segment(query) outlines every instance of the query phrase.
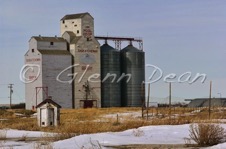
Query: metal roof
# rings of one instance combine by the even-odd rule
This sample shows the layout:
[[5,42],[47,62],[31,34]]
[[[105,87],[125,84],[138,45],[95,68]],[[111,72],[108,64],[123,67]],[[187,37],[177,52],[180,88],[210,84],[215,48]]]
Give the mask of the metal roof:
[[47,103],[50,103],[54,105],[59,108],[60,108],[62,107],[51,99],[49,98],[47,99],[46,99],[37,105],[36,108],[37,108]]
[[71,53],[69,51],[65,50],[47,50],[41,49],[43,50],[38,50],[41,54],[46,55],[71,55]]
[[135,47],[131,45],[128,45],[128,46],[121,50],[121,52],[143,52],[143,51],[138,49]]
[[65,15],[61,20],[66,20],[75,19],[82,18],[86,15],[90,15],[93,19],[93,17],[87,12],[84,13],[72,14]]
[[36,36],[34,36],[30,38],[33,38],[38,41],[42,41],[53,42],[66,42],[66,40],[64,38],[60,37],[48,37]]
[[101,48],[101,52],[103,52],[116,51],[116,52],[119,51],[115,49],[106,43],[102,45]]
[[[209,105],[209,100],[210,98],[195,98],[197,99],[193,99],[188,105],[188,107],[208,107]],[[211,98],[211,104],[213,106],[226,106],[226,98]]]

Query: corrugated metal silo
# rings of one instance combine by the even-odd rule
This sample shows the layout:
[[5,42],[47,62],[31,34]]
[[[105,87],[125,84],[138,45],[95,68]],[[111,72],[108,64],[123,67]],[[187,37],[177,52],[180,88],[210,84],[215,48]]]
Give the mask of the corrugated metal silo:
[[124,78],[121,83],[122,95],[121,93],[122,106],[130,106],[134,107],[141,106],[142,104],[142,99],[141,101],[142,95],[141,83],[145,80],[145,55],[143,51],[139,50],[133,46],[132,45],[128,45],[128,46],[121,50],[121,72],[127,74],[131,74],[131,78],[129,82],[127,84],[127,77]]
[[[120,76],[121,75],[120,62],[120,52],[107,44],[106,42],[105,44],[101,46],[101,78],[102,82],[101,87],[101,101],[102,107],[120,107],[121,105],[121,82],[117,82],[117,80]],[[117,75],[113,83],[112,81],[114,77],[109,77],[107,80],[103,81],[105,77],[106,77],[108,73]]]

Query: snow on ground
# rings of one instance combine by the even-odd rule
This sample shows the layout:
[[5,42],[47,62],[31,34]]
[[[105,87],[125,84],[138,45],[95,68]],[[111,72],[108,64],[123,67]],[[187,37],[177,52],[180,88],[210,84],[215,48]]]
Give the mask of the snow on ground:
[[190,113],[198,113],[202,111],[199,109],[197,110],[195,110]]
[[119,132],[111,133],[113,132],[95,134],[85,135],[76,136],[76,137],[66,140],[60,141],[54,143],[54,147],[57,148],[64,149],[71,148],[76,145],[80,147],[85,146],[87,149],[89,145],[90,147],[90,143],[94,142],[95,143],[97,142],[103,146],[115,146],[119,145],[138,144],[184,144],[184,137],[188,137],[188,129],[189,125],[183,125],[171,126],[165,125],[163,126],[151,126],[141,127],[137,129],[132,129],[121,132]]
[[211,147],[205,148],[208,149],[225,149],[226,147],[226,143],[221,143],[223,144],[219,144]]
[[[128,112],[120,113],[118,113],[119,118],[124,117],[135,117],[133,118],[140,117],[141,116],[141,112],[137,112],[129,111]],[[116,118],[117,117],[117,113],[113,113],[115,114],[107,114],[102,117],[104,118]]]
[[8,129],[4,129],[4,130],[0,130],[0,134],[2,131],[5,133],[6,133],[6,138],[21,138],[25,136],[28,137],[36,137],[34,138],[44,137],[42,136],[46,134],[45,132],[35,131],[30,131],[18,130]]
[[7,119],[0,119],[0,121],[5,121],[9,119]]
[[205,148],[207,149],[225,149],[226,147],[226,143],[222,143],[222,144],[215,145],[210,147]]
[[[171,125],[153,126],[149,126],[141,127],[137,129],[132,129],[121,132],[111,132],[92,134],[86,134],[78,136],[68,139],[55,142],[51,144],[55,149],[59,149],[82,148],[86,149],[91,148],[95,146],[101,145],[103,149],[107,146],[129,145],[132,144],[184,144],[184,138],[189,136],[189,124],[184,125]],[[41,132],[34,132],[14,130],[7,130],[7,137],[11,138],[20,137],[25,134],[32,137],[41,137],[43,133]],[[9,145],[11,144],[16,149],[30,149],[34,147],[34,142],[30,143],[24,143],[18,144],[21,146],[15,145],[15,142],[10,142],[6,141],[5,144],[3,142],[3,146]],[[209,148],[212,149],[219,149],[226,148],[226,142]],[[223,126],[226,130],[226,124],[221,124],[222,128]]]
[[[4,130],[0,130],[0,148],[8,149],[7,148],[7,147],[11,149],[12,147],[16,148],[17,146],[23,148],[25,145],[25,147],[29,145],[33,145],[34,143],[34,141],[28,142],[19,141],[15,141],[13,140],[18,140],[25,137],[28,138],[41,138],[47,136],[49,136],[54,133],[49,133],[37,131],[28,131],[20,130],[6,129],[2,129]],[[34,147],[30,148],[31,149]],[[2,137],[2,141],[1,139]]]
[[127,120],[125,119],[130,118],[132,118],[130,117],[137,118],[141,117],[141,112],[129,111],[127,112],[119,113],[107,114],[100,117],[99,119],[93,120],[93,122],[109,122],[110,119],[114,119],[116,120],[117,118],[117,114],[119,119],[121,121]]

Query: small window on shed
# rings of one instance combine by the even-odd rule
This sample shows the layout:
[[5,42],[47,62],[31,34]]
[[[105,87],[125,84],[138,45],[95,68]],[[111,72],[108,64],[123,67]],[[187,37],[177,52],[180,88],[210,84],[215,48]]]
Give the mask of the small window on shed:
[[54,42],[50,42],[50,45],[54,45]]
[[64,24],[65,22],[63,19],[62,23]]
[[79,30],[77,30],[77,33],[79,33]]
[[77,25],[74,25],[74,27],[77,27]]
[[42,125],[45,125],[45,122],[42,122]]
[[34,53],[34,49],[32,49],[32,53]]

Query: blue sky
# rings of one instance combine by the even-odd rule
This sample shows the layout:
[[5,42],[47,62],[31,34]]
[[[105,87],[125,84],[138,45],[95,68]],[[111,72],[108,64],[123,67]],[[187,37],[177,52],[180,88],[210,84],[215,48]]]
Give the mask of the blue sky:
[[[59,21],[64,15],[83,12],[88,12],[94,17],[95,25],[95,35],[122,36],[142,37],[144,42],[144,49],[146,53],[146,64],[156,65],[163,70],[165,76],[170,73],[174,73],[178,76],[188,71],[192,71],[193,77],[197,73],[204,73],[208,75],[205,83],[200,83],[200,80],[193,84],[174,82],[172,92],[173,96],[184,98],[207,97],[209,93],[209,81],[213,80],[213,97],[219,97],[219,93],[226,98],[226,71],[225,67],[226,51],[226,0],[158,0],[143,1],[133,0],[113,1],[99,0],[95,1],[63,0],[41,0],[37,1],[33,0],[25,0],[21,1],[13,0],[8,1],[0,1],[0,61],[0,103],[8,103],[8,97],[9,91],[7,87],[7,83],[14,83],[14,91],[13,98],[14,102],[20,102],[24,101],[24,85],[19,79],[19,74],[24,62],[24,55],[28,48],[28,41],[32,35],[52,36],[59,35],[60,31]],[[151,95],[155,97],[164,97],[168,96],[168,84],[161,80],[151,86]],[[146,70],[146,77],[150,76],[152,72],[148,67]]]

